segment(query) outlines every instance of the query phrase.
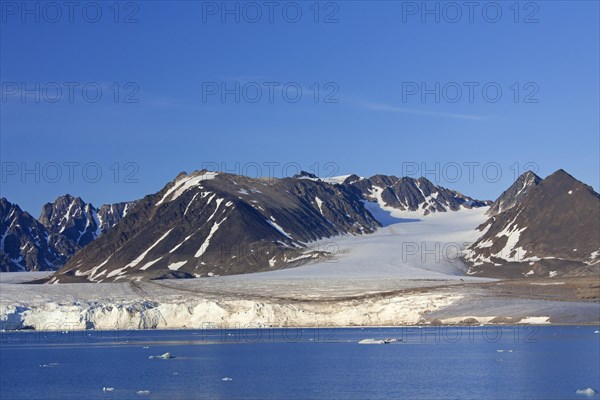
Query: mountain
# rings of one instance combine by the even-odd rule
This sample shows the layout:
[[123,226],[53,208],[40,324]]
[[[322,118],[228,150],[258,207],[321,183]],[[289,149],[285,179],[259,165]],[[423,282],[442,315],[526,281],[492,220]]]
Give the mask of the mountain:
[[501,194],[497,200],[493,202],[486,214],[490,216],[496,215],[513,207],[518,204],[529,191],[532,188],[538,185],[542,179],[534,173],[529,170],[518,177],[518,179],[505,191]]
[[403,211],[410,211],[425,215],[438,212],[456,211],[462,208],[482,207],[491,204],[486,201],[475,200],[456,191],[437,186],[423,177],[417,179],[407,177],[399,178],[394,176],[376,175],[370,178],[361,178],[355,175],[350,175],[343,181],[343,185],[350,187],[356,194],[365,200],[378,202],[380,205],[394,208]]
[[483,207],[492,204],[488,201],[475,200],[456,191],[437,186],[427,179],[423,177],[417,179],[408,177],[399,178],[395,176],[375,175],[369,178],[360,177],[355,174],[321,179],[310,173],[304,171],[293,177],[299,179],[307,179],[342,185],[349,188],[365,201],[376,202],[386,208],[392,208],[402,211],[416,212],[422,215],[439,212],[456,211],[465,208]]
[[53,277],[52,282],[92,281],[103,282],[127,279],[157,279],[179,277],[194,277],[255,272],[299,265],[315,258],[327,256],[327,252],[313,242],[338,235],[371,233],[382,226],[365,207],[366,200],[383,202],[390,206],[422,213],[453,210],[482,206],[486,204],[447,189],[436,187],[426,180],[380,176],[364,179],[352,176],[324,180],[303,171],[292,178],[274,179],[257,179],[223,173],[216,173],[203,170],[188,174],[182,173],[159,192],[145,197],[136,204],[122,221],[75,256]]
[[74,198],[73,196],[67,194],[58,198],[52,203],[47,203],[43,206],[41,215],[38,220],[51,232],[64,235],[68,239],[80,247],[84,247],[122,219],[126,214],[128,209],[132,203],[123,203],[104,205],[97,209],[90,203],[86,203],[79,197]]
[[109,281],[127,278],[156,278],[206,276],[249,272],[296,265],[305,259],[318,257],[322,252],[308,247],[307,243],[342,234],[373,233],[380,225],[364,207],[360,198],[346,187],[328,184],[319,180],[287,178],[283,179],[255,179],[241,176],[203,171],[197,171],[189,175],[182,173],[159,192],[141,199],[129,212],[126,218],[70,260],[56,276],[58,282],[74,280]]
[[66,263],[53,281],[108,281],[126,279],[188,277],[252,272],[299,265],[318,257],[325,257],[328,253],[314,244],[319,240],[339,235],[372,233],[382,224],[370,213],[377,207],[393,208],[422,215],[485,206],[490,202],[475,200],[455,191],[436,186],[424,178],[418,179],[379,175],[368,178],[351,175],[321,179],[304,171],[292,178],[274,179],[255,179],[231,174],[197,171],[191,174],[181,173],[160,191],[134,203],[118,203],[97,208],[78,197],[66,195],[44,205],[36,228],[43,237],[48,237],[48,250],[61,256],[35,266],[17,266],[12,260],[27,255],[11,249],[12,258],[0,254],[0,264],[5,269],[55,269]]
[[119,202],[121,203],[105,204],[99,207],[96,211],[98,221],[100,225],[100,233],[102,234],[115,225],[126,216],[128,212],[135,204],[135,202]]
[[6,198],[0,198],[0,271],[4,272],[13,271],[25,271],[30,270],[34,271],[53,270],[57,269],[79,248],[64,236],[49,233],[44,226],[28,213],[21,210],[18,205],[10,203]]
[[[554,276],[584,270],[600,262],[600,195],[589,186],[577,180],[563,170],[558,170],[535,185],[530,184],[527,193],[521,196],[512,207],[493,216],[477,228],[483,234],[466,251],[465,258],[471,265],[470,274],[505,277],[540,276]],[[531,181],[531,175],[522,178],[522,182]]]
[[109,205],[104,205],[97,209],[79,198],[75,198],[67,194],[58,198],[52,203],[48,203],[43,206],[40,218],[37,220],[3,197],[0,202],[0,271],[55,270],[59,269],[72,255],[95,239],[123,218],[132,203],[121,203]]

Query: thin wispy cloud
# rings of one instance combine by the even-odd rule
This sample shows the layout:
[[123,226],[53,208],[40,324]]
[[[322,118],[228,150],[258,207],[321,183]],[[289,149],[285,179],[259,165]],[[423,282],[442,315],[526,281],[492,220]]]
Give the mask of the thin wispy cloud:
[[401,107],[380,103],[360,103],[361,106],[367,109],[375,111],[379,111],[399,113],[407,114],[431,116],[434,117],[442,117],[458,119],[469,120],[484,120],[488,117],[483,116],[464,114],[444,112],[423,110]]
[[168,97],[151,95],[143,95],[140,102],[146,105],[161,108],[169,108],[190,110],[197,111],[201,110],[203,108],[198,104],[200,101],[198,98],[197,102],[192,100],[172,97]]

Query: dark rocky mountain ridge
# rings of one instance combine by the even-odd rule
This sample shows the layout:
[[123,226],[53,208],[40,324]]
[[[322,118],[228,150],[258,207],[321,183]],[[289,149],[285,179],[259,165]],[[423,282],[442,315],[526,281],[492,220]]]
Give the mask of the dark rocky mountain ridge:
[[[424,213],[441,212],[483,206],[489,203],[471,199],[457,192],[435,186],[423,178],[419,179],[388,177],[381,175],[366,179],[350,176],[342,183],[322,180],[311,174],[302,173],[292,178],[274,179],[256,179],[231,174],[197,171],[188,175],[183,173],[157,193],[138,201],[123,220],[72,258],[53,278],[53,282],[91,281],[100,282],[128,279],[150,279],[207,276],[261,271],[298,265],[315,258],[328,256],[326,252],[312,246],[313,242],[338,235],[371,233],[381,226],[365,207],[365,201],[384,201],[386,206]],[[373,195],[373,191],[390,192],[379,197]]]
[[486,214],[492,216],[498,214],[511,208],[518,204],[523,199],[530,189],[538,185],[543,180],[541,178],[531,171],[527,171],[518,177],[518,179],[492,203]]
[[191,277],[243,273],[295,266],[328,255],[327,249],[312,245],[318,240],[341,235],[372,234],[380,225],[365,205],[376,203],[380,206],[422,215],[490,205],[489,219],[478,228],[482,236],[464,253],[471,274],[493,276],[547,276],[600,263],[600,196],[590,187],[578,181],[562,169],[543,180],[528,170],[493,202],[476,200],[455,191],[434,185],[429,180],[380,175],[364,178],[355,175],[322,179],[305,171],[291,178],[277,179],[257,179],[228,174],[197,171],[191,174],[181,173],[161,190],[138,201],[95,207],[77,197],[66,195],[44,205],[39,221],[4,198],[0,201],[0,271],[54,270],[64,266],[53,279],[59,282]]
[[18,205],[10,203],[6,198],[0,198],[0,271],[4,272],[13,271],[42,270],[55,270],[65,263],[69,256],[77,250],[76,246],[62,235],[53,234],[47,231],[44,226],[28,213],[20,209]]
[[[544,276],[556,276],[577,268],[587,268],[600,262],[600,195],[589,186],[577,180],[563,170],[559,170],[534,185],[530,185],[528,191],[510,208],[492,216],[477,229],[483,234],[466,252],[465,258],[471,265],[470,274],[501,277]],[[532,176],[527,176],[514,185],[521,186],[526,181],[532,182]]]
[[91,203],[86,203],[79,197],[75,198],[67,194],[58,198],[52,203],[47,203],[43,206],[41,215],[38,220],[52,233],[58,233],[62,234],[79,246],[84,247],[122,219],[126,214],[128,209],[133,203],[122,203],[102,205],[99,209],[95,208]]
[[38,220],[4,198],[0,199],[0,271],[6,272],[21,271],[33,271],[56,270],[66,263],[68,259],[123,218],[132,203],[121,203],[109,205],[104,205],[97,209],[91,204],[67,194],[58,198],[52,203],[48,203],[43,206],[41,215]]
[[438,212],[456,211],[463,208],[483,207],[489,205],[489,201],[475,200],[456,191],[437,186],[423,177],[416,179],[407,177],[399,178],[394,176],[376,175],[370,178],[361,179],[355,175],[351,175],[344,181],[344,185],[348,185],[365,200],[380,202],[387,206],[403,211],[416,211],[425,215]]

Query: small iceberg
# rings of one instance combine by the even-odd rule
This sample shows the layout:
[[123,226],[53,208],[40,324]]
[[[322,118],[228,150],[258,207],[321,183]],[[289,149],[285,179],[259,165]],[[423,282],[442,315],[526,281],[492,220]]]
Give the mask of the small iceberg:
[[597,330],[593,332],[595,333],[593,334],[600,334],[600,331],[598,330]]
[[226,377],[222,378],[222,381],[232,381],[233,379],[229,377]]
[[138,395],[149,395],[151,392],[148,390],[140,390],[135,393]]
[[576,391],[576,394],[581,395],[592,396],[598,393],[599,392],[591,388],[587,388],[585,389],[580,389]]
[[114,388],[112,387],[103,387],[103,392],[110,392],[114,391]]
[[395,338],[377,339],[368,338],[362,340],[357,343],[362,344],[388,344],[398,342],[399,340]]
[[512,353],[513,351],[512,349],[508,350],[498,349],[497,352],[501,353],[505,352],[509,353]]
[[384,344],[384,342],[383,340],[371,339],[364,339],[358,342],[360,344]]
[[158,356],[149,356],[149,359],[165,359],[163,360],[169,359],[176,358],[173,356],[168,352]]
[[40,364],[39,367],[44,368],[50,368],[55,367],[61,365],[58,363],[50,363],[46,364]]

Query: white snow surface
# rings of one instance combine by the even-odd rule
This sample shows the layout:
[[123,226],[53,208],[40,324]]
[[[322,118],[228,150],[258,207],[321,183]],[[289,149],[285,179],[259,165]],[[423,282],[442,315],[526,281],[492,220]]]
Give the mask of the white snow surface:
[[485,214],[486,208],[461,210],[456,212],[438,213],[423,217],[413,212],[403,212],[395,210],[392,215],[386,211],[378,208],[377,203],[367,203],[367,207],[384,226],[373,234],[352,236],[348,235],[324,239],[310,244],[308,249],[333,252],[335,257],[324,259],[299,267],[244,275],[245,280],[284,279],[343,279],[348,278],[381,279],[390,278],[419,279],[482,280],[482,278],[465,277],[466,267],[459,258],[462,251],[477,238],[478,233],[474,228],[486,219]]
[[349,174],[347,175],[336,176],[321,178],[322,182],[323,181],[330,184],[340,184],[344,182],[349,176],[352,176]]
[[30,272],[4,272],[0,273],[0,284],[12,284],[23,283],[34,280],[46,278],[53,274],[54,271],[38,271],[34,272],[28,271]]
[[323,202],[319,197],[315,197],[315,200],[318,206],[320,212],[323,216],[323,210],[322,208]]
[[549,319],[551,318],[547,316],[540,316],[538,317],[527,317],[520,320],[519,323],[524,324],[548,324],[550,323]]
[[188,260],[184,261],[172,263],[167,267],[169,268],[167,269],[176,271],[188,262],[186,261]]
[[198,258],[204,254],[210,244],[210,241],[215,232],[219,229],[220,225],[228,218],[226,217],[219,222],[215,221],[212,226],[208,236],[195,254],[194,257]]
[[169,230],[164,234],[153,244],[147,249],[139,256],[133,261],[131,263],[127,264],[125,268],[131,267],[135,266],[144,259],[147,254],[165,238],[169,235],[173,228]]
[[284,230],[281,226],[276,223],[273,219],[273,217],[271,217],[272,220],[264,220],[283,235],[287,237],[288,239],[293,240],[293,237]]
[[156,206],[160,205],[166,201],[172,201],[176,199],[189,189],[198,186],[202,181],[214,179],[219,173],[209,171],[202,174],[186,176],[179,179],[174,184],[164,195],[157,203]]

